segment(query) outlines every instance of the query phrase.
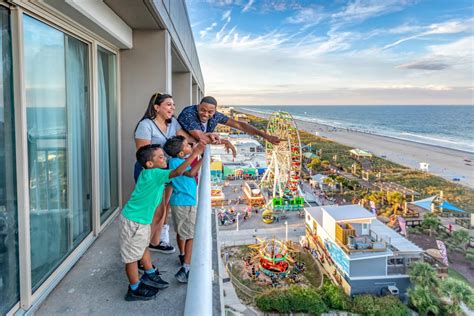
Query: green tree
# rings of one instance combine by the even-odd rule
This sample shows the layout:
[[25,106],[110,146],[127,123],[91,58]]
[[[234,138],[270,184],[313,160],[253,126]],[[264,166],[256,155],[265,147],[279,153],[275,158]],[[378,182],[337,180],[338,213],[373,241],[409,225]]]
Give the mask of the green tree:
[[421,225],[423,229],[427,229],[429,230],[429,234],[430,238],[432,236],[432,232],[437,229],[440,223],[440,221],[437,215],[432,213],[425,213]]
[[452,304],[447,304],[446,309],[451,314],[456,314],[456,315],[461,313],[460,303],[462,302],[469,306],[474,299],[474,292],[472,288],[468,285],[462,281],[451,278],[447,278],[441,282],[440,293],[450,300]]
[[432,289],[438,286],[439,280],[437,276],[436,272],[432,266],[427,263],[423,262],[417,262],[411,266],[410,273],[409,271],[410,280],[413,284],[417,286],[426,287]]
[[386,196],[387,197],[387,201],[395,214],[400,207],[401,207],[404,202],[404,198],[402,194],[399,192],[388,192]]
[[310,170],[315,170],[315,168],[319,166],[321,164],[321,160],[318,158],[313,158],[309,164],[308,163],[308,168],[312,169]]
[[431,288],[417,285],[415,287],[408,290],[409,299],[412,306],[416,308],[420,315],[423,316],[428,315],[428,313],[432,313],[436,315],[439,313],[440,309],[439,305],[440,303],[438,298],[435,294]]
[[344,189],[343,187],[344,187],[345,178],[341,176],[337,176],[335,179],[335,181],[339,184],[341,192],[342,195]]
[[320,164],[324,169],[328,169],[330,166],[330,162],[326,160],[323,160],[323,162],[322,160]]
[[455,231],[452,233],[452,237],[456,244],[461,245],[465,252],[467,251],[467,248],[469,244],[470,239],[470,235],[468,231],[463,229]]

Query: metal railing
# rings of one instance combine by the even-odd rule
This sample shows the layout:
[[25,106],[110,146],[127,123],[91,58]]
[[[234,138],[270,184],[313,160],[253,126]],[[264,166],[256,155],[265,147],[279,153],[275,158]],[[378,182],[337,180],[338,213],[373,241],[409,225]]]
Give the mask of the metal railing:
[[212,224],[210,167],[210,145],[207,145],[204,155],[199,179],[198,198],[198,203],[195,228],[195,236],[193,241],[192,268],[190,272],[186,297],[184,314],[185,316],[198,315],[213,315],[213,305],[212,282],[213,281],[212,260]]

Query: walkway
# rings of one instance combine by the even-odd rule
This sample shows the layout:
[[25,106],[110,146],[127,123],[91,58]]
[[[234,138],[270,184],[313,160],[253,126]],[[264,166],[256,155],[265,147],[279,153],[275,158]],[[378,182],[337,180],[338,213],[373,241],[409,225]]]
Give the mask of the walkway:
[[[153,262],[161,271],[164,279],[170,282],[170,287],[160,292],[155,300],[143,302],[126,302],[124,298],[128,284],[124,270],[124,265],[120,262],[118,236],[118,218],[116,218],[47,298],[36,313],[38,315],[149,315],[183,315],[186,292],[186,286],[177,282],[173,275],[179,268],[179,263],[177,253],[169,255],[153,253]],[[174,231],[170,230],[171,241],[174,241]]]

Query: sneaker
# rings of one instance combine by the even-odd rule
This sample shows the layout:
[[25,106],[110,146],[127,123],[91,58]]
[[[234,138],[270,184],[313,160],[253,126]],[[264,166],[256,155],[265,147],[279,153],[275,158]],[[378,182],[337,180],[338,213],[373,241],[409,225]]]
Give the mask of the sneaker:
[[183,267],[181,267],[175,275],[175,277],[178,281],[178,282],[182,283],[186,283],[188,282],[189,272],[185,272],[185,268]]
[[151,300],[155,298],[158,292],[158,289],[148,286],[142,282],[141,282],[136,290],[132,290],[128,285],[128,290],[124,300],[128,301],[147,300]]
[[153,246],[151,243],[149,246],[149,250],[163,253],[167,254],[171,254],[175,252],[175,248],[167,243],[161,242],[160,243],[158,246]]
[[183,266],[184,264],[184,255],[180,255],[182,254],[178,255],[180,264],[180,266]]
[[[143,273],[144,272],[144,268],[143,264],[139,261],[138,262],[138,270]],[[157,269],[155,265],[152,265],[153,269],[155,269],[157,274],[161,275],[161,274],[158,269]]]
[[156,273],[149,274],[145,273],[142,277],[141,279],[142,283],[157,289],[164,289],[168,287],[169,283],[165,281]]

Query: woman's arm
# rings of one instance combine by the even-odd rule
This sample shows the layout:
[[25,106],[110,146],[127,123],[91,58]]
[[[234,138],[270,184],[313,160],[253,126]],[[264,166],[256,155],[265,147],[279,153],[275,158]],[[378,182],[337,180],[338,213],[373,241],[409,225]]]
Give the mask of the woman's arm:
[[151,144],[151,140],[141,139],[135,138],[135,143],[137,151],[140,147]]

